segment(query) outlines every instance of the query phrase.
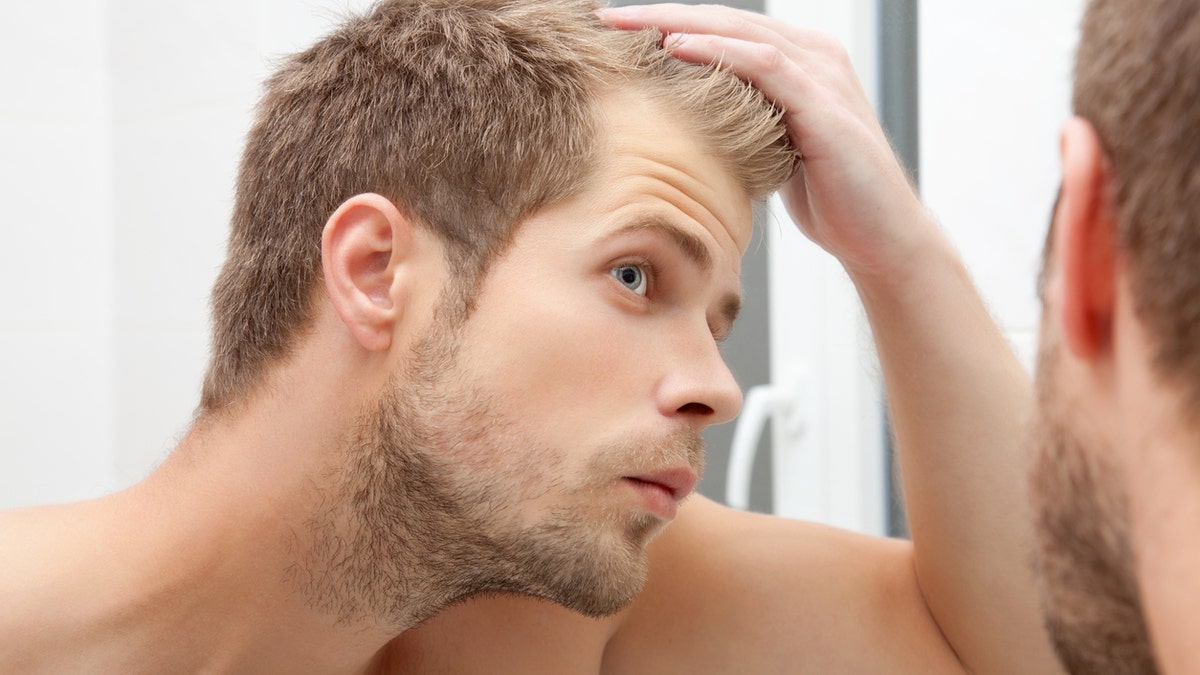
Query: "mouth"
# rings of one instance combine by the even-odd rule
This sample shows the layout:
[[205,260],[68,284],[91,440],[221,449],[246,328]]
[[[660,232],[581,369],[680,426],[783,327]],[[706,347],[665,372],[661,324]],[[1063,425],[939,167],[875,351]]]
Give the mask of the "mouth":
[[692,492],[698,479],[696,473],[687,468],[677,468],[664,471],[623,477],[623,480],[642,496],[644,507],[650,512],[665,520],[673,520],[677,512],[678,503]]
[[664,490],[677,502],[682,500],[692,492],[698,480],[696,473],[689,468],[681,467],[662,471],[624,477],[628,480]]

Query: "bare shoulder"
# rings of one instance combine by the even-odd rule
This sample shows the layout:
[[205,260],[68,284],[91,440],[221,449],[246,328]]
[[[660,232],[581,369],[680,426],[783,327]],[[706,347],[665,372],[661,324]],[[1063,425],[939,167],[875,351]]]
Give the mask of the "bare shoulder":
[[44,672],[47,627],[53,620],[55,613],[61,613],[78,600],[77,588],[60,588],[59,581],[68,576],[63,570],[73,561],[79,561],[81,551],[64,549],[60,544],[60,532],[70,525],[62,506],[41,506],[0,512],[0,633],[0,672]]
[[605,659],[605,672],[705,673],[712,672],[845,673],[870,672],[907,673],[960,673],[964,672],[929,613],[917,585],[909,542],[864,536],[816,524],[733,510],[697,496],[690,499],[672,525],[650,546],[650,578],[608,647]]
[[[28,590],[31,579],[42,576],[46,567],[55,563],[54,551],[55,535],[61,528],[62,518],[56,516],[61,506],[31,507],[0,511],[0,597],[16,598],[19,592]],[[0,611],[0,620],[9,613]]]

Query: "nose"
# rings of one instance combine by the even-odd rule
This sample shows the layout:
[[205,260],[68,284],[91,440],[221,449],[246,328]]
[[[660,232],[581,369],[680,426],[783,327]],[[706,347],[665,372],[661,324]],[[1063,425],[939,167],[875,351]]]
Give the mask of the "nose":
[[734,418],[741,409],[742,401],[741,389],[720,354],[715,342],[707,337],[702,347],[675,353],[670,360],[671,366],[659,382],[657,395],[660,414],[668,417],[680,419],[699,431],[710,425],[726,422]]

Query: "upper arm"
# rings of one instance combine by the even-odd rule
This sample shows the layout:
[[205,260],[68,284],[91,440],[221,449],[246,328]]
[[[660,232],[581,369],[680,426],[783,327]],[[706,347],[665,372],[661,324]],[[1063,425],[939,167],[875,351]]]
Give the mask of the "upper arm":
[[907,542],[867,537],[809,523],[734,511],[696,496],[681,509],[678,518],[650,548],[649,580],[610,644],[605,659],[605,672],[814,672],[963,673],[962,668],[924,604],[912,566],[911,545]]

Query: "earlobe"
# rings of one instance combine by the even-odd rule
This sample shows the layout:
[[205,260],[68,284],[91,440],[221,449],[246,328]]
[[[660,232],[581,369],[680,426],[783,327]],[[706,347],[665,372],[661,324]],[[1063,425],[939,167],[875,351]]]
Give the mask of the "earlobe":
[[331,305],[359,344],[367,350],[381,351],[390,348],[395,322],[400,319],[403,303],[397,283],[398,269],[414,243],[412,222],[389,200],[377,194],[359,194],[345,201],[326,222],[322,238],[322,257],[325,286]]
[[1109,188],[1109,169],[1097,134],[1089,122],[1077,117],[1067,122],[1062,134],[1063,185],[1059,205],[1055,215],[1054,256],[1060,279],[1058,306],[1064,345],[1079,358],[1092,359],[1108,351],[1112,342],[1117,265],[1115,221]]

